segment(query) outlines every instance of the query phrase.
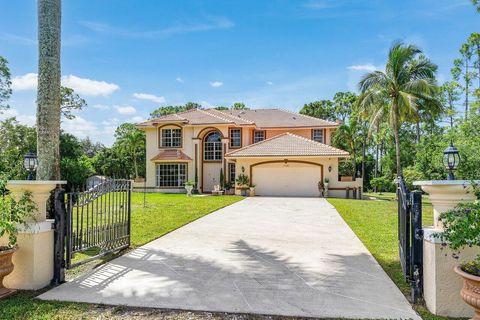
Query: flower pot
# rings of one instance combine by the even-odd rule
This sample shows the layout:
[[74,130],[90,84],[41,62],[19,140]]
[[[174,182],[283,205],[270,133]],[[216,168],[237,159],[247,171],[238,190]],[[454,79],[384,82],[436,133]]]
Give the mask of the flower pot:
[[476,320],[480,320],[480,277],[472,275],[463,271],[459,266],[454,268],[455,272],[460,275],[463,279],[463,287],[460,293],[460,295],[464,301],[466,303],[473,307],[475,311],[475,316],[471,319]]
[[17,247],[13,247],[13,248],[5,250],[0,250],[0,299],[10,295],[16,291],[14,290],[5,288],[3,285],[3,279],[13,271],[14,267],[13,263],[12,262],[12,257],[14,253],[17,249]]
[[249,188],[250,192],[249,190],[249,195],[250,197],[254,197],[255,195],[255,188],[253,187],[251,187]]
[[241,190],[241,196],[247,196],[247,189],[243,188],[239,190]]
[[192,196],[192,194],[193,186],[191,185],[186,185],[185,188],[187,192],[187,196]]

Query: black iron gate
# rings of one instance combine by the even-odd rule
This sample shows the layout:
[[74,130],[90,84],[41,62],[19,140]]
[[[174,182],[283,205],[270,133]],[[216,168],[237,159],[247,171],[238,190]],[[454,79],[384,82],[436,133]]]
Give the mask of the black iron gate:
[[415,191],[411,192],[407,189],[403,177],[399,177],[397,190],[398,204],[398,230],[399,252],[402,269],[405,279],[411,285],[412,291],[412,299],[414,302],[423,296],[423,240],[421,191]]
[[[77,191],[66,193],[62,190],[56,190],[55,195],[55,261],[53,282],[60,283],[64,281],[64,268],[71,268],[98,258],[106,254],[126,248],[130,246],[131,206],[131,180],[117,179],[111,179],[99,184],[85,191]],[[83,253],[88,257],[75,261],[75,253]]]

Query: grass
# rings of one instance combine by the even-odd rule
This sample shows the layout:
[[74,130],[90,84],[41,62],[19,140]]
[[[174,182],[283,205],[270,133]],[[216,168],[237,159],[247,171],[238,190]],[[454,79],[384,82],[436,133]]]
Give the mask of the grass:
[[[147,194],[145,208],[143,202],[143,194],[136,193],[132,195],[132,208],[131,243],[133,248],[143,245],[207,214],[241,200],[243,197],[233,196],[225,196],[209,197],[199,196],[188,198],[183,194]],[[95,305],[75,303],[42,301],[34,298],[45,290],[40,291],[26,291],[20,292],[4,300],[0,300],[0,319],[28,319],[32,320],[67,319],[86,319],[99,316],[98,313],[89,317],[84,314],[100,307]],[[76,259],[88,258],[88,254],[79,255]],[[106,261],[115,256],[104,257],[102,261]],[[80,267],[72,274],[78,274]],[[100,315],[103,320],[104,315]]]
[[[397,203],[394,199],[394,194],[365,194],[380,200],[376,201],[370,200],[327,199],[337,210],[350,227],[360,239],[389,276],[404,294],[408,294],[410,290],[409,286],[404,280],[399,258],[398,249],[397,226]],[[433,209],[429,201],[423,201],[423,226],[433,225]],[[438,320],[447,318],[436,316],[432,314],[421,304],[417,304],[413,306],[419,312],[423,319],[434,319]]]

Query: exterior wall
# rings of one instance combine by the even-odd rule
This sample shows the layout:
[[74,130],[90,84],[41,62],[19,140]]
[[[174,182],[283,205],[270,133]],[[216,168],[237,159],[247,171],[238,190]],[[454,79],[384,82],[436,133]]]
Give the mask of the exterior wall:
[[[304,161],[318,163],[323,165],[323,179],[328,178],[329,180],[329,197],[335,197],[346,198],[346,192],[345,188],[357,188],[362,186],[362,179],[358,178],[354,181],[346,182],[338,181],[338,158],[330,157],[287,157],[286,160]],[[282,161],[285,159],[277,157],[276,158],[268,157],[252,157],[250,158],[239,158],[235,159],[236,163],[236,177],[242,172],[242,167],[245,169],[244,172],[251,180],[250,174],[252,165],[263,162],[270,161],[275,161],[277,160]],[[270,183],[275,184],[275,177],[271,177],[272,181]],[[353,197],[353,191],[350,191],[350,197]],[[238,189],[236,193],[240,193]],[[331,171],[328,170],[330,166]]]
[[[171,148],[180,150],[192,159],[187,161],[188,167],[187,180],[195,181],[195,171],[197,167],[198,186],[201,191],[210,191],[213,185],[210,180],[214,178],[219,185],[219,176],[220,168],[223,168],[225,176],[227,173],[227,160],[223,159],[222,163],[204,163],[203,158],[203,139],[206,134],[213,130],[219,130],[223,136],[222,142],[224,143],[224,153],[234,150],[229,148],[229,129],[234,127],[230,125],[223,124],[219,125],[182,125],[182,144],[181,148]],[[172,163],[180,161],[152,161],[150,160],[165,148],[159,148],[159,127],[166,128],[177,126],[173,124],[166,124],[166,125],[153,128],[145,128],[146,138],[146,181],[145,186],[148,192],[163,192],[174,193],[185,192],[183,188],[173,188],[169,189],[156,187],[156,163]],[[311,139],[311,129],[266,129],[266,136],[267,139],[283,133],[288,132],[310,139]],[[252,144],[254,127],[250,126],[236,127],[242,129],[242,147]],[[325,131],[325,140],[326,144],[330,144],[331,129],[327,128]],[[145,185],[143,183],[136,188],[136,191],[143,191]],[[338,165],[331,166],[336,169]],[[332,171],[332,176],[337,175]]]

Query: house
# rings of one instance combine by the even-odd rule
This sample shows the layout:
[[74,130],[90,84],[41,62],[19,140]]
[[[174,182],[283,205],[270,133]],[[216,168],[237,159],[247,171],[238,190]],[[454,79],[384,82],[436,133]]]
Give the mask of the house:
[[353,181],[340,181],[338,171],[339,163],[349,157],[348,152],[330,146],[332,133],[338,127],[337,123],[279,109],[228,110],[204,109],[193,109],[180,113],[167,115],[138,124],[137,127],[146,132],[146,186],[150,191],[169,192],[183,192],[184,181],[196,181],[200,192],[210,193],[220,181],[222,171],[226,182],[233,182],[242,173],[250,177],[251,184],[256,185],[255,194],[262,196],[319,196],[318,183],[329,178],[329,196],[346,197],[348,192],[350,197],[360,196],[362,180],[357,178]]

